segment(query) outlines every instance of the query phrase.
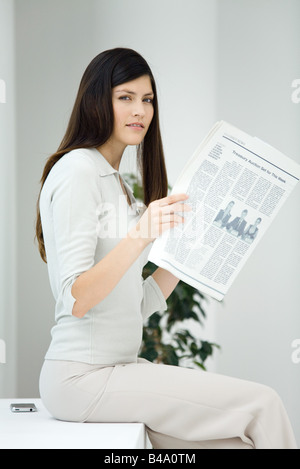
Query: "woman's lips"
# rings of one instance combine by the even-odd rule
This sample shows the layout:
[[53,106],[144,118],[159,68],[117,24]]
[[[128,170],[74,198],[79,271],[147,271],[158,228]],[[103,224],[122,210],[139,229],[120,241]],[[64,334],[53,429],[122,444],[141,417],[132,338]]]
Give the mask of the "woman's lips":
[[132,124],[127,124],[127,127],[129,127],[133,129],[134,130],[142,130],[144,129],[144,125],[141,123],[130,123]]

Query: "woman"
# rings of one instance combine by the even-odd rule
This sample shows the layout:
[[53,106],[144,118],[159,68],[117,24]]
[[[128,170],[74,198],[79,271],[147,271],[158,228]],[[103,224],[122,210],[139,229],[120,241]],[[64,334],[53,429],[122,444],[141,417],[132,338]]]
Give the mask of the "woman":
[[[184,194],[167,196],[167,179],[159,126],[157,96],[154,78],[146,61],[133,50],[118,48],[101,53],[93,60],[84,73],[66,134],[57,152],[48,160],[44,170],[39,200],[36,232],[42,259],[47,262],[51,286],[56,302],[56,324],[52,331],[52,342],[46,355],[40,379],[41,398],[51,414],[60,420],[95,422],[144,422],[154,448],[210,448],[295,447],[294,437],[284,409],[276,393],[264,386],[189,369],[149,363],[137,357],[141,342],[143,320],[156,311],[166,309],[166,299],[177,285],[178,279],[160,267],[144,282],[141,273],[152,241],[166,230],[184,222],[184,212],[190,210]],[[140,215],[131,192],[118,172],[123,152],[127,145],[136,145],[143,178],[145,211]]]

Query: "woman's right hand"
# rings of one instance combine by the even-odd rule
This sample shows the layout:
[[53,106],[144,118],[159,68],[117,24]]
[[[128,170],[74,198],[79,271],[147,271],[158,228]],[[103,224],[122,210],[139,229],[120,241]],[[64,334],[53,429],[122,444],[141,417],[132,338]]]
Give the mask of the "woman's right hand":
[[183,203],[188,199],[188,195],[184,194],[173,194],[164,198],[151,202],[137,224],[127,235],[132,238],[138,239],[143,243],[145,247],[166,231],[184,222],[183,212],[190,211],[191,207],[187,204]]

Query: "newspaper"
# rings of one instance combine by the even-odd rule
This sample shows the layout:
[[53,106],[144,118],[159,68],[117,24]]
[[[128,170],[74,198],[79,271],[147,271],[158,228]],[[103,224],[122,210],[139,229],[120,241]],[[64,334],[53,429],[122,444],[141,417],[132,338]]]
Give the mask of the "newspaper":
[[219,121],[202,142],[186,165],[173,188],[172,193],[185,193],[189,195],[187,202],[192,208],[191,212],[185,212],[185,222],[177,227],[170,230],[154,241],[148,260],[166,269],[183,281],[218,300],[222,300],[240,271],[300,178],[300,165],[257,138],[249,135],[224,121]]

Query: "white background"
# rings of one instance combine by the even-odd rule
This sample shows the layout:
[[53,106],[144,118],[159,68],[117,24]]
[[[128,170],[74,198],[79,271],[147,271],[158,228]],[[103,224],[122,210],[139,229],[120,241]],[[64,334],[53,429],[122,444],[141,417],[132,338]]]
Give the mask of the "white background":
[[[63,136],[82,73],[92,58],[103,50],[118,46],[134,48],[146,58],[152,68],[158,85],[162,128],[170,183],[174,183],[185,163],[215,121],[223,119],[266,141],[300,163],[300,105],[292,102],[292,82],[300,76],[300,0],[138,0],[0,0],[0,78],[6,81],[7,104],[0,104],[0,204],[1,222],[0,247],[0,338],[5,340],[7,347],[7,365],[0,365],[0,397],[38,397],[38,375],[50,338],[50,329],[53,324],[54,304],[48,281],[46,265],[40,260],[34,241],[35,206],[41,174],[46,158],[56,150]],[[237,279],[221,305],[211,300],[207,306],[209,321],[200,334],[219,343],[223,347],[208,364],[212,371],[261,382],[274,387],[281,396],[290,416],[300,446],[300,365],[292,362],[292,342],[300,337],[299,296],[300,251],[299,240],[299,211],[300,187],[297,187]],[[133,167],[132,155],[129,151],[127,168]]]

